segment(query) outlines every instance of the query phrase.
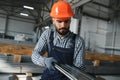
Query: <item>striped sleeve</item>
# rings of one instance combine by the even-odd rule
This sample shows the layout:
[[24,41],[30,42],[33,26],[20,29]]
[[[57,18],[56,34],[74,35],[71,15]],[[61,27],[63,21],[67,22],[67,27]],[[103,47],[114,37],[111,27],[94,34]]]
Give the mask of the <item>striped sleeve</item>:
[[45,30],[47,31],[44,31],[42,35],[40,37],[32,53],[32,54],[31,58],[33,63],[40,66],[45,66],[44,62],[45,58],[46,57],[40,56],[44,53],[47,52],[47,39],[49,32],[49,30]]
[[74,65],[82,70],[85,70],[85,63],[84,65],[85,61],[85,45],[84,41],[81,37],[77,36],[76,39],[76,41],[74,42],[76,42],[74,55],[74,59],[73,63]]

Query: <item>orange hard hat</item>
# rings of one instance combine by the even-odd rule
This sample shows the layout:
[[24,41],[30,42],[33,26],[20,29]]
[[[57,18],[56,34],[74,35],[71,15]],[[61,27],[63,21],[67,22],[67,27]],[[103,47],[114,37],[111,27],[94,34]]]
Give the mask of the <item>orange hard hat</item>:
[[68,18],[73,16],[74,14],[71,7],[69,3],[63,0],[59,0],[61,1],[56,2],[52,7],[50,14],[51,17],[58,18]]

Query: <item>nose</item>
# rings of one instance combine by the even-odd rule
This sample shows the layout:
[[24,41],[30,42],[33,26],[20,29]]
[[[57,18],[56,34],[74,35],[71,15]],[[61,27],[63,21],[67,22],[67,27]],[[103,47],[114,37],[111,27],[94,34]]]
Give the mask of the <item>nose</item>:
[[67,24],[63,21],[61,24],[61,27],[65,27],[66,25]]

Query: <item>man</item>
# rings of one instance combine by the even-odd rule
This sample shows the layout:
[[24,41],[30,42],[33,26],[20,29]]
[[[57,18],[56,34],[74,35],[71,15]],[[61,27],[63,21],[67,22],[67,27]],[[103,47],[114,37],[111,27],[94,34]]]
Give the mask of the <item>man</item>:
[[[71,18],[74,14],[69,3],[64,1],[65,0],[60,0],[62,1],[59,1],[54,4],[50,13],[51,18],[52,16],[53,25],[54,29],[49,29],[43,32],[43,33],[39,39],[39,40],[33,52],[32,56],[32,60],[34,64],[41,66],[45,66],[46,68],[41,78],[41,80],[69,80],[69,79],[57,70],[56,70],[52,64],[54,62],[56,62],[60,64],[67,64],[72,66],[72,65],[77,67],[84,71],[85,68],[84,63],[84,59],[85,53],[84,55],[85,49],[85,45],[83,40],[80,36],[76,35],[69,30],[71,19]],[[48,53],[47,54],[47,55],[44,54]]]

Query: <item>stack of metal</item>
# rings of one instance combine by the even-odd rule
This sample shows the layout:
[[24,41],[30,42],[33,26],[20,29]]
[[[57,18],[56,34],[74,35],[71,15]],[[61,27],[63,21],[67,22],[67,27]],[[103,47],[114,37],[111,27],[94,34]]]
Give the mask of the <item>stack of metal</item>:
[[71,80],[96,80],[96,78],[90,75],[85,72],[80,70],[77,68],[73,66],[70,66],[66,64],[65,65],[59,64],[61,65],[55,64],[54,63],[55,68],[65,75],[66,76]]

